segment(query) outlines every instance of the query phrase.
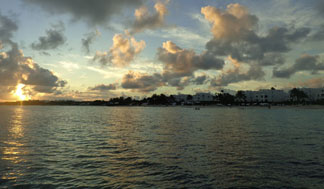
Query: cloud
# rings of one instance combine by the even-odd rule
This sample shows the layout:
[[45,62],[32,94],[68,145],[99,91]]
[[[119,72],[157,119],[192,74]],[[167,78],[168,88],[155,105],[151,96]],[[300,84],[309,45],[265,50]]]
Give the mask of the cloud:
[[72,71],[79,69],[80,69],[80,66],[78,64],[71,62],[61,61],[58,63],[62,65],[62,67],[71,72]]
[[12,37],[13,37],[13,32],[14,32],[18,30],[18,26],[17,25],[13,20],[8,17],[1,14],[1,11],[0,14],[0,45],[1,47],[1,43],[6,43],[10,42]]
[[53,14],[69,14],[73,16],[73,20],[82,20],[92,26],[95,25],[105,25],[111,20],[112,16],[120,13],[124,8],[138,6],[142,4],[142,0],[117,0],[119,1],[111,0],[97,0],[93,1],[85,0],[54,0],[56,1],[50,0],[25,0],[25,2],[29,4],[38,6],[49,12]]
[[324,86],[324,78],[320,77],[321,78],[315,78],[309,79],[305,81],[291,83],[287,86],[290,88],[301,87],[318,88],[323,88]]
[[16,90],[16,86],[19,84],[24,84],[24,89],[28,94],[47,93],[56,94],[60,92],[60,89],[66,85],[66,81],[60,79],[50,71],[46,69],[41,67],[36,63],[29,57],[24,57],[22,50],[19,49],[18,45],[11,40],[13,34],[18,28],[15,22],[8,18],[0,14],[0,38],[3,42],[8,44],[12,48],[5,52],[1,47],[0,50],[0,82],[1,90],[0,99],[13,99],[12,91]]
[[98,62],[103,65],[111,64],[118,67],[124,67],[129,65],[140,52],[144,49],[146,45],[145,41],[141,40],[142,41],[136,41],[135,38],[127,34],[115,34],[113,38],[113,45],[108,52],[103,52],[97,51],[93,59],[93,61]]
[[[201,8],[201,12],[212,25],[211,31],[214,37],[206,43],[206,50],[199,54],[190,49],[183,49],[170,41],[164,42],[157,52],[157,59],[163,63],[163,71],[158,75],[162,75],[162,80],[166,86],[173,86],[180,90],[190,84],[202,84],[206,82],[207,76],[201,76],[195,77],[194,73],[199,70],[221,70],[220,74],[211,81],[211,86],[226,86],[232,83],[237,83],[243,81],[247,81],[264,79],[265,73],[262,67],[283,65],[285,61],[283,54],[291,50],[290,46],[307,38],[311,29],[304,27],[299,28],[289,27],[273,27],[265,34],[261,35],[256,32],[258,25],[258,18],[248,12],[247,8],[239,4],[229,4],[226,10],[222,10],[209,6]],[[224,69],[224,62],[223,57],[229,57],[235,68]]]
[[161,75],[156,73],[157,74],[150,75],[138,72],[129,71],[128,73],[123,76],[121,86],[125,89],[130,89],[134,91],[147,93],[155,90],[159,87],[163,86],[164,84],[163,80],[162,82],[162,77]]
[[[257,63],[263,66],[270,66],[282,64],[284,63],[284,59],[280,54],[291,51],[290,45],[307,38],[310,31],[310,29],[305,27],[299,28],[289,27],[291,28],[281,27],[274,27],[270,29],[266,35],[262,36],[257,34],[256,31],[258,24],[258,18],[248,12],[248,11],[244,6],[237,4],[231,4],[227,6],[227,10],[223,11],[211,6],[204,7],[200,10],[207,20],[212,23],[212,27],[211,31],[215,37],[206,44],[206,49],[215,55],[222,56],[230,56],[239,61],[253,64]],[[272,59],[275,61],[270,61]]]
[[308,35],[310,31],[310,29],[305,27],[299,28],[288,28],[290,29],[283,27],[275,27],[271,29],[266,37],[259,37],[257,42],[264,52],[286,52],[290,50],[291,49],[287,46],[292,43],[297,42],[302,39],[305,39]]
[[258,21],[257,17],[249,14],[247,9],[243,6],[239,4],[228,4],[226,12],[211,6],[202,7],[201,12],[205,17],[205,19],[212,23],[212,27],[211,31],[213,34],[215,39],[223,39],[233,41],[238,40],[245,36],[250,34],[256,26]]
[[171,86],[176,87],[177,90],[182,90],[187,86],[190,84],[190,78],[192,78],[187,76],[183,77],[179,77],[178,79],[178,77],[172,78],[174,77],[168,78],[166,78],[164,75],[164,79],[167,79],[166,82],[167,80],[167,85]]
[[117,86],[116,84],[111,84],[107,85],[101,84],[102,85],[97,85],[94,87],[90,87],[89,90],[96,91],[103,91],[116,90]]
[[147,7],[143,6],[135,10],[134,17],[135,15],[135,20],[132,27],[131,33],[135,33],[140,32],[146,29],[154,29],[165,26],[164,20],[167,13],[168,12],[166,7],[167,1],[163,2],[159,1],[154,5],[155,12],[156,13],[150,14]]
[[46,50],[55,49],[60,46],[64,44],[66,41],[66,39],[63,33],[65,29],[64,26],[64,25],[61,21],[59,24],[55,25],[54,24],[52,29],[50,29],[46,30],[46,36],[43,36],[39,37],[38,42],[35,42],[31,44],[32,49],[37,50]]
[[90,66],[87,66],[86,69],[87,69],[100,74],[106,79],[109,78],[113,78],[120,77],[120,73],[113,69],[108,71],[105,71],[105,70]]
[[97,30],[94,32],[92,32],[85,34],[85,38],[81,39],[82,45],[82,46],[89,55],[90,52],[90,45],[94,42],[95,38],[101,35],[99,31]]
[[164,67],[162,75],[163,77],[163,81],[169,85],[174,86],[180,89],[189,83],[190,78],[193,77],[194,72],[198,70],[218,70],[222,69],[224,65],[224,61],[218,58],[211,53],[205,51],[200,54],[196,54],[193,50],[183,49],[179,47],[171,41],[166,41],[168,42],[164,42],[162,47],[158,49],[157,56],[158,60],[162,62]]
[[310,37],[310,40],[313,41],[320,41],[324,40],[324,24],[322,24],[317,30],[317,31],[313,33]]
[[[250,14],[247,8],[239,4],[229,4],[226,10],[221,10],[211,6],[203,7],[201,11],[207,21],[208,21],[212,24],[211,31],[214,37],[205,44],[207,53],[217,57],[230,57],[231,62],[234,64],[234,68],[230,69],[223,69],[220,75],[214,78],[211,82],[211,86],[226,86],[232,83],[237,83],[242,81],[246,81],[263,79],[265,74],[263,68],[269,66],[275,66],[277,67],[285,64],[285,60],[284,53],[291,51],[291,46],[303,40],[307,40],[310,32],[310,28],[304,27],[297,28],[293,27],[273,27],[266,33],[261,35],[257,33],[258,23],[258,18],[254,15]],[[286,72],[291,70],[281,70]],[[244,69],[248,66],[248,70]]]
[[60,88],[64,87],[66,85],[66,81],[60,79],[50,71],[46,69],[41,67],[32,60],[32,58],[24,56],[21,50],[19,50],[17,44],[12,43],[10,51],[4,52],[0,52],[0,86],[6,86],[11,87],[16,86],[19,84],[23,84],[27,86],[32,92],[38,93],[58,93]]
[[[295,43],[303,39],[306,39],[310,31],[308,28],[300,28],[296,29],[292,28],[288,29],[283,27],[275,27],[270,30],[266,36],[258,36],[254,33],[248,36],[246,36],[237,41],[231,41],[219,39],[213,39],[209,41],[206,45],[207,50],[219,56],[230,56],[240,61],[243,61],[247,63],[254,63],[256,62],[263,66],[270,66],[284,63],[284,59],[281,55],[281,53],[290,52],[290,45]],[[268,61],[272,59],[276,59],[273,61]]]
[[320,62],[320,57],[318,56],[314,56],[307,54],[303,54],[302,56],[297,59],[296,58],[295,64],[287,68],[280,69],[276,67],[273,71],[273,75],[274,77],[285,78],[289,78],[297,72],[302,71],[309,71],[313,74],[319,73],[317,72],[319,71],[323,71],[324,69],[324,62]]
[[51,56],[51,54],[45,51],[43,51],[39,53],[41,54],[39,55],[50,56]]
[[16,87],[12,86],[1,86],[0,84],[0,101],[9,100],[15,100],[15,98],[12,94],[12,91],[16,90]]
[[315,3],[315,8],[318,12],[320,15],[324,16],[324,2],[321,0],[317,0],[317,3]]
[[211,86],[215,87],[220,86],[226,86],[232,83],[235,83],[243,81],[258,80],[263,79],[265,74],[261,66],[257,65],[251,65],[248,71],[246,72],[240,71],[242,70],[238,67],[228,70],[227,71],[222,73],[218,78],[214,78],[211,82]]
[[203,52],[202,54],[196,54],[193,50],[183,49],[179,47],[171,41],[166,41],[168,42],[164,42],[162,48],[159,48],[157,54],[158,59],[164,64],[164,75],[172,75],[181,77],[182,76],[188,76],[192,75],[195,71],[200,70],[206,70],[213,69],[218,70],[223,68],[224,62],[222,59],[219,59],[214,55],[207,52]]
[[198,76],[192,79],[192,82],[197,85],[201,85],[205,83],[205,82],[208,78],[207,75],[202,75]]

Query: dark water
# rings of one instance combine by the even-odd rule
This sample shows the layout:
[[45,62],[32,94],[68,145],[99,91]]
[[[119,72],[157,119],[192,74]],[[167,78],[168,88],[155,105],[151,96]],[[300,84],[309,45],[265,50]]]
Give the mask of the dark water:
[[172,107],[97,107],[33,106],[26,107],[13,106],[0,106],[0,188],[14,187],[31,188],[149,188],[304,188],[324,188],[324,109],[278,108],[267,109],[263,108],[203,108],[198,111],[192,108]]

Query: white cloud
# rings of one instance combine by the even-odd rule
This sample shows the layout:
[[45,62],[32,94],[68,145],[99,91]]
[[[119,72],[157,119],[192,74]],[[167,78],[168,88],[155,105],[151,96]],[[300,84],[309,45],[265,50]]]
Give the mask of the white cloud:
[[146,31],[145,33],[152,36],[157,37],[164,38],[168,40],[171,40],[184,47],[194,49],[198,51],[199,51],[203,50],[205,45],[211,37],[211,34],[209,33],[205,35],[202,35],[187,28],[179,26],[175,27],[167,28],[157,31]]
[[61,64],[63,68],[64,68],[70,72],[72,72],[72,71],[80,69],[80,66],[77,64],[72,62],[60,61],[59,64]]
[[205,19],[201,13],[193,13],[195,14],[191,14],[190,17],[195,20],[199,21],[200,25],[205,31],[206,32],[210,33],[209,32],[210,28],[210,23]]
[[104,78],[118,78],[122,76],[120,75],[122,74],[118,73],[118,70],[106,71],[102,70],[104,69],[100,69],[90,66],[85,67],[89,70],[96,72],[104,76]]

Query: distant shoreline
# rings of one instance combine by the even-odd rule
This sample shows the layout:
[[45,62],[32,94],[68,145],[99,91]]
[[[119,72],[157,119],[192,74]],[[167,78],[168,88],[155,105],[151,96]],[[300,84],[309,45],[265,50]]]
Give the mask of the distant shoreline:
[[129,107],[154,107],[158,108],[165,107],[174,107],[193,108],[197,107],[202,108],[240,108],[244,109],[255,108],[278,109],[282,108],[299,109],[324,109],[324,105],[275,105],[267,106],[256,105],[246,106],[233,105],[229,106],[221,105],[174,105],[176,106],[170,105],[144,105],[140,106],[136,105],[107,105],[75,105],[61,104],[63,105],[55,104],[0,104],[0,108],[2,106],[71,106],[86,107],[84,106],[99,107]]

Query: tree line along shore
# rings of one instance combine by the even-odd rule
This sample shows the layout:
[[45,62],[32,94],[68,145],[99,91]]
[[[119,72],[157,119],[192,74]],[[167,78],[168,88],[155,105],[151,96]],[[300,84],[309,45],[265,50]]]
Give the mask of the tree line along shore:
[[11,102],[0,102],[0,105],[50,105],[85,106],[155,106],[172,106],[183,105],[187,106],[194,105],[235,106],[258,106],[281,105],[324,105],[324,97],[316,100],[311,100],[307,94],[302,90],[294,88],[287,93],[287,97],[281,98],[275,98],[277,93],[281,95],[282,91],[273,89],[264,92],[266,90],[260,90],[264,93],[255,93],[257,98],[250,98],[251,94],[248,93],[248,91],[238,91],[233,95],[229,93],[222,91],[219,93],[212,94],[208,93],[198,93],[194,95],[188,95],[180,94],[176,95],[154,94],[152,96],[140,99],[129,97],[120,97],[112,98],[108,100],[81,101],[69,100],[37,100],[19,101]]

